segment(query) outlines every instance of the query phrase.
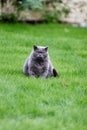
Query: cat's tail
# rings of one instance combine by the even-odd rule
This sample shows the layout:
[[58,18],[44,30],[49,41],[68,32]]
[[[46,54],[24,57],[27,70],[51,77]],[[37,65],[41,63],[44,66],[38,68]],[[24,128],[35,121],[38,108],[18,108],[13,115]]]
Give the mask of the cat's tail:
[[59,75],[55,69],[53,69],[53,76],[55,77],[59,77]]

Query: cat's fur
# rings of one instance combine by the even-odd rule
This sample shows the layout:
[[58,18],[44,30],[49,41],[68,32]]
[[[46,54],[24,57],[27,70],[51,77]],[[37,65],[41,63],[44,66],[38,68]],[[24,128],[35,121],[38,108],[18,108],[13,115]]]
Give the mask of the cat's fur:
[[53,76],[55,77],[59,75],[58,74],[56,70],[54,68],[50,60],[48,52],[48,47],[36,46],[34,44],[34,48],[30,55],[25,62],[23,69],[23,72],[27,75],[28,75],[32,77],[41,77],[45,78]]

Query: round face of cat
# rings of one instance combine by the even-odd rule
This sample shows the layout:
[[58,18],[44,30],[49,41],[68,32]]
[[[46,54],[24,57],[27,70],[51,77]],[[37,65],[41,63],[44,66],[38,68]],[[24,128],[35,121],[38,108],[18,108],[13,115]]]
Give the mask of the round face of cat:
[[39,61],[44,61],[48,56],[48,47],[36,46],[34,44],[34,58]]

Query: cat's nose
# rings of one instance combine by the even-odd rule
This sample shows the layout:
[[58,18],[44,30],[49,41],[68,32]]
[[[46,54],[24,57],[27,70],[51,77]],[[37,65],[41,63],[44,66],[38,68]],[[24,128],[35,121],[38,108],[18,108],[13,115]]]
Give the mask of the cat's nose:
[[41,58],[43,56],[40,54],[39,53],[38,58]]

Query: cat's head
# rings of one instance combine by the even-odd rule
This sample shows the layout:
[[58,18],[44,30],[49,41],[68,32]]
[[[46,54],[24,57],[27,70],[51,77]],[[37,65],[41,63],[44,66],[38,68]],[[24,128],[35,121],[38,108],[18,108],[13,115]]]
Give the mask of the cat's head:
[[35,59],[39,61],[43,61],[48,58],[48,47],[38,46],[34,45],[33,48],[34,50],[33,55]]

